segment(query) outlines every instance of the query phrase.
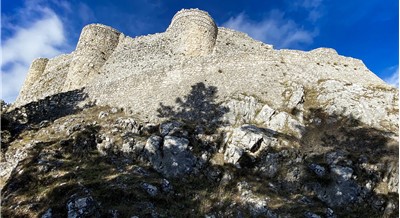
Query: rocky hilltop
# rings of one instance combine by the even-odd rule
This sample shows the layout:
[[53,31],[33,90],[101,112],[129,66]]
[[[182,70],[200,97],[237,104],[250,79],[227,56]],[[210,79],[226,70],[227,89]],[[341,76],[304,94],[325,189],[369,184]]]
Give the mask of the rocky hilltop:
[[165,32],[132,38],[108,26],[93,24],[84,27],[75,51],[52,59],[40,58],[33,61],[22,89],[15,103],[1,106],[2,139],[0,171],[2,194],[1,213],[5,217],[251,217],[397,217],[398,211],[398,89],[389,86],[368,70],[360,60],[339,55],[334,49],[321,48],[310,51],[277,50],[242,33],[217,26],[207,12],[191,9],[178,11]]

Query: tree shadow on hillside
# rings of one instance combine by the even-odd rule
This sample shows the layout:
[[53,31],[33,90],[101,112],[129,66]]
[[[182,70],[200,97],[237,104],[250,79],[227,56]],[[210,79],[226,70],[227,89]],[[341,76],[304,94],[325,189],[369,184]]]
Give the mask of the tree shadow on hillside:
[[157,109],[158,117],[162,118],[166,118],[171,121],[172,120],[176,120],[181,121],[185,123],[190,124],[197,126],[204,126],[211,132],[215,131],[217,128],[226,124],[222,119],[223,115],[228,112],[230,112],[228,108],[223,106],[219,103],[215,102],[217,95],[218,89],[214,86],[207,86],[201,82],[191,86],[191,92],[182,98],[178,97],[175,101],[178,106],[167,106],[161,103],[159,109]]

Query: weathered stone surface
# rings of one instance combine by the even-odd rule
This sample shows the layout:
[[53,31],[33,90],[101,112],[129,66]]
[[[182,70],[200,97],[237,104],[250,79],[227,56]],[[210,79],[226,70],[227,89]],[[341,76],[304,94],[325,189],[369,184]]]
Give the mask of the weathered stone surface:
[[142,183],[141,186],[150,196],[155,197],[158,193],[158,188],[155,186],[148,183]]
[[320,218],[322,217],[312,212],[308,211],[303,215],[307,218]]
[[343,116],[351,117],[370,126],[377,128],[399,128],[395,121],[399,119],[398,113],[393,113],[393,110],[398,111],[398,93],[394,92],[393,88],[383,86],[377,87],[367,87],[362,84],[350,84],[343,81],[333,80],[327,80],[319,84],[317,100],[320,108],[322,108],[329,114],[335,115],[340,114]]
[[52,209],[50,208],[40,217],[43,218],[52,218],[53,217],[52,214]]
[[28,143],[22,147],[15,150],[8,150],[4,155],[2,158],[2,162],[0,162],[0,176],[3,177],[7,178],[16,167],[20,161],[24,160],[28,155],[28,154],[36,145],[36,143]]
[[142,142],[129,141],[122,144],[121,151],[126,154],[130,154],[134,156],[135,157],[139,156],[143,150],[145,146],[146,145]]
[[173,136],[166,136],[162,139],[161,137],[157,136],[152,136],[148,140],[144,149],[147,157],[155,169],[167,177],[176,177],[182,175],[191,173],[196,164],[197,160],[193,155],[188,148],[189,142],[187,139]]
[[160,167],[161,161],[160,156],[161,158],[161,148],[163,140],[161,137],[157,136],[151,136],[147,141],[145,146],[144,148],[146,157],[147,157],[152,164],[154,168],[158,169]]
[[184,138],[179,138],[171,136],[166,136],[164,139],[163,149],[163,153],[164,157],[162,159],[163,162],[161,171],[168,177],[174,177],[192,172],[194,165],[195,167],[196,159],[191,153],[188,149],[189,141]]
[[188,134],[187,131],[183,130],[183,124],[179,122],[175,121],[170,122],[162,123],[159,130],[161,135],[164,136],[170,135],[185,136],[187,137]]
[[173,189],[173,188],[170,182],[166,179],[162,179],[161,187],[162,191],[166,193],[170,193]]
[[270,218],[274,218],[278,217],[273,211],[269,209],[266,201],[265,200],[258,197],[250,190],[250,186],[247,182],[243,181],[244,182],[240,182],[236,185],[239,191],[241,200],[244,205],[250,209],[250,211],[251,215],[255,217],[260,216],[268,217]]
[[[355,181],[351,180],[346,177],[349,173],[347,172],[340,172],[345,175],[341,175],[335,178],[333,182],[327,185],[317,184],[312,188],[316,193],[319,199],[327,204],[331,207],[335,207],[342,206],[348,204],[354,203],[358,200],[357,198],[360,192],[360,188]],[[341,169],[344,171],[346,169]]]
[[226,107],[229,108],[229,112],[223,117],[231,124],[240,123],[248,123],[252,121],[256,118],[257,112],[261,110],[262,105],[256,98],[249,96],[240,96],[240,98],[238,99],[234,99],[226,103]]
[[270,105],[265,104],[261,109],[260,111],[255,118],[255,121],[259,123],[264,123],[269,121],[272,116],[276,111],[269,106]]
[[68,201],[66,206],[67,208],[68,214],[68,218],[93,217],[100,217],[98,209],[99,209],[98,203],[90,196],[79,197],[77,196],[72,196],[70,200]]
[[273,137],[273,132],[267,129],[261,129],[251,125],[245,125],[234,129],[230,140],[225,151],[224,156],[224,160],[229,163],[239,166],[239,161],[242,156],[246,153],[250,153],[254,154],[261,149],[262,150],[268,147],[277,147],[278,143],[277,139]]
[[312,171],[317,175],[321,177],[325,176],[326,174],[326,170],[323,166],[313,163],[311,164],[309,165],[311,166],[309,166]]
[[331,208],[327,208],[326,211],[326,217],[329,218],[336,218],[337,217],[334,212]]
[[116,120],[115,126],[126,131],[128,131],[137,134],[139,133],[141,127],[133,118],[129,118],[125,119],[120,118]]
[[239,160],[243,155],[244,151],[244,149],[231,144],[229,144],[226,149],[224,155],[224,159],[227,163],[231,163],[235,165],[240,166],[236,164],[238,164]]
[[336,166],[332,166],[334,167],[331,167],[331,171],[338,179],[339,180],[347,181],[350,180],[353,174],[353,169],[349,167]]
[[279,154],[274,153],[270,153],[265,157],[265,161],[263,162],[263,166],[260,167],[259,171],[260,173],[268,178],[272,178],[277,174],[279,166]]

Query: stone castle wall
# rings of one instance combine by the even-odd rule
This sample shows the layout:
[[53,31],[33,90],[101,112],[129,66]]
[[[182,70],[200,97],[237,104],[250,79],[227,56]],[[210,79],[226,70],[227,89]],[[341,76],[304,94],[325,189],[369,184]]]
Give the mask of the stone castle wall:
[[26,81],[15,106],[23,105],[33,100],[64,91],[79,89],[84,87],[90,98],[100,104],[134,109],[138,116],[156,120],[159,104],[174,105],[177,98],[187,95],[193,85],[200,83],[218,88],[217,102],[243,94],[254,96],[276,108],[280,108],[284,104],[282,93],[291,89],[291,85],[312,89],[325,80],[334,80],[349,84],[357,84],[367,87],[388,87],[385,83],[366,68],[360,60],[341,56],[334,49],[320,48],[308,52],[292,50],[275,50],[272,46],[253,39],[243,33],[224,28],[218,28],[208,13],[195,9],[179,11],[172,20],[166,32],[132,38],[123,34],[112,28],[98,24],[89,25],[84,28],[75,51],[61,58],[53,58],[46,64],[43,58],[33,63]]

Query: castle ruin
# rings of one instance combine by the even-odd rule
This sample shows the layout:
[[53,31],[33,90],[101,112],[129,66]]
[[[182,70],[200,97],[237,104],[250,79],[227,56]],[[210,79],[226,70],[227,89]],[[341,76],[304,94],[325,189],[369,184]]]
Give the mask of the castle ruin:
[[125,108],[134,108],[134,113],[140,118],[152,120],[156,119],[156,111],[160,103],[171,105],[175,104],[175,99],[188,93],[192,85],[199,83],[218,87],[218,97],[220,101],[240,95],[254,96],[275,108],[280,108],[286,102],[281,96],[286,91],[300,86],[307,90],[327,80],[334,80],[346,84],[358,84],[362,86],[387,86],[384,82],[366,68],[362,61],[352,58],[338,55],[334,49],[321,48],[310,51],[288,50],[284,49],[276,50],[272,46],[253,39],[243,33],[217,26],[208,13],[197,9],[184,10],[178,12],[173,18],[166,32],[132,38],[110,27],[99,24],[92,24],[83,28],[75,51],[69,54],[59,56],[52,59],[40,58],[32,62],[27,78],[15,103],[15,107],[61,92],[84,88],[91,100],[100,105],[112,105]]

